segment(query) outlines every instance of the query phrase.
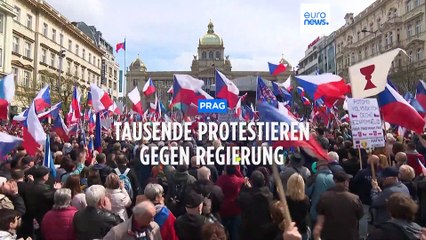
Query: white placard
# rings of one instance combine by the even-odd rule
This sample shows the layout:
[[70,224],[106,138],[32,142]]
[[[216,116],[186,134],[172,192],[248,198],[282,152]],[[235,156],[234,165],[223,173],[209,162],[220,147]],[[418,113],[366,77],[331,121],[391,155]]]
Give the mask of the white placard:
[[367,148],[384,147],[385,145],[384,136],[378,103],[377,104],[377,99],[368,98],[362,99],[358,99],[348,98],[347,101],[349,116],[351,124],[351,128],[353,139],[353,143],[354,148]]

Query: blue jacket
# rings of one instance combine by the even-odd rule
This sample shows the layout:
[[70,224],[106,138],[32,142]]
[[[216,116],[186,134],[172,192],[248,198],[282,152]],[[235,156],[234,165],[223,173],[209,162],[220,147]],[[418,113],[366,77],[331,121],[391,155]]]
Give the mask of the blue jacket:
[[317,215],[316,207],[320,199],[322,193],[326,192],[330,188],[335,186],[332,173],[331,170],[327,169],[320,169],[315,177],[315,181],[306,189],[306,193],[309,197],[311,200],[311,207],[310,212],[311,220],[315,222]]

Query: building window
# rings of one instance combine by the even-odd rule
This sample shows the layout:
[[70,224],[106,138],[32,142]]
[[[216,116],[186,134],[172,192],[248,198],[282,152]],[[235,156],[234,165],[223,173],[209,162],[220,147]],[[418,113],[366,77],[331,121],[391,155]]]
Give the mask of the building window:
[[209,59],[213,59],[214,57],[214,55],[212,51],[210,51],[209,54]]
[[45,64],[47,63],[47,50],[46,49],[42,49],[41,58],[42,63],[46,63]]
[[4,49],[0,48],[0,67],[3,67],[3,50]]
[[216,58],[217,60],[221,59],[221,55],[219,51],[216,51]]
[[416,22],[415,30],[415,34],[418,36],[421,32],[421,22],[422,21],[418,20]]
[[97,59],[97,66],[99,69],[100,65],[100,59]]
[[407,37],[411,37],[412,35],[412,26],[410,23],[407,27]]
[[71,61],[69,61],[67,62],[68,66],[67,64],[68,69],[67,67],[67,73],[70,74],[71,74],[71,63],[72,65]]
[[388,46],[389,43],[388,38],[388,34],[385,34],[385,46]]
[[421,0],[415,0],[415,7],[422,5],[421,4]]
[[77,43],[75,46],[75,53],[78,57],[79,55],[79,46]]
[[202,59],[206,59],[207,57],[206,51],[205,53],[203,50],[202,55]]
[[12,71],[14,75],[14,80],[16,85],[18,82],[19,76],[19,72],[18,68],[12,67]]
[[389,32],[389,37],[388,35],[389,39],[389,44],[392,45],[393,41],[393,32],[391,32],[393,31]]
[[16,17],[15,15],[14,20],[17,20],[15,21],[20,22],[21,18],[21,9],[19,7],[15,6],[14,8],[16,13]]
[[48,37],[48,24],[47,23],[43,23],[43,35],[46,37]]
[[52,29],[52,41],[56,42],[56,29]]
[[31,58],[31,49],[32,51],[31,47],[31,43],[29,42],[25,42],[25,48],[24,52],[25,51],[24,53],[25,57],[30,58]]
[[74,76],[77,77],[78,77],[78,70],[79,66],[77,64],[75,67],[75,71]]
[[96,61],[96,57],[94,55],[93,58],[93,63],[91,64],[95,65]]
[[0,33],[3,33],[4,25],[4,15],[2,14],[0,14]]
[[411,50],[409,53],[409,63],[412,63],[413,59],[413,53]]
[[51,64],[50,65],[51,67],[55,67],[55,63],[56,57],[55,53],[51,53],[51,57],[50,61],[51,59]]
[[360,50],[358,53],[358,62],[362,60],[362,53]]
[[19,38],[15,36],[13,38],[13,52],[18,53],[19,53]]
[[421,48],[417,49],[417,56],[416,56],[418,61],[423,60],[423,50],[424,49]]
[[84,61],[85,59],[85,53],[86,53],[84,48],[83,50],[82,48],[82,57]]
[[62,46],[63,45],[64,35],[61,33],[59,36],[60,45]]
[[25,87],[29,87],[30,85],[30,72],[28,71],[24,71],[24,82],[23,82]]
[[32,15],[28,14],[27,14],[27,23],[26,24],[27,28],[32,29],[32,18],[33,20]]
[[89,56],[88,62],[91,63],[92,56],[90,52],[89,51],[88,58]]
[[72,50],[72,40],[68,40],[68,49],[70,53]]
[[367,59],[368,57],[368,49],[366,46],[364,49],[364,58]]
[[406,12],[408,12],[412,10],[413,6],[412,5],[412,1],[411,0],[407,0],[406,3]]

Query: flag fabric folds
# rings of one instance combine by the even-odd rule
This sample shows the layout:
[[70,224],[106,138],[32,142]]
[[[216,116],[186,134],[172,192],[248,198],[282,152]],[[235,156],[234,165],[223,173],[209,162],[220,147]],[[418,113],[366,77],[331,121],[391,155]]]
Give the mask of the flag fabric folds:
[[80,119],[82,115],[81,112],[80,101],[80,97],[77,90],[77,88],[74,84],[74,86],[72,98],[72,108],[74,111],[75,118]]
[[274,82],[272,82],[272,90],[275,96],[279,96],[281,97],[283,102],[291,102],[292,98],[292,96],[290,92],[285,88],[281,85],[278,84]]
[[333,98],[339,98],[343,99],[346,94],[350,92],[350,88],[340,76],[335,75],[326,73],[328,74],[314,75],[302,75],[296,76],[296,80],[301,87],[303,88],[305,93],[310,96],[313,100],[317,100],[319,98],[323,97],[326,102],[326,97]]
[[278,106],[278,102],[275,96],[271,90],[271,89],[268,88],[263,80],[258,75],[257,80],[257,89],[256,93],[257,99],[257,103],[266,102],[276,107]]
[[88,91],[87,102],[87,107],[89,107],[93,106],[92,97],[91,93],[92,92]]
[[50,173],[53,178],[56,178],[56,169],[54,163],[53,156],[50,147],[50,138],[51,137],[47,136],[44,148],[45,150],[44,155],[43,166],[48,167],[46,168],[50,169]]
[[14,149],[20,145],[23,141],[23,139],[15,136],[13,136],[3,132],[0,132],[0,159],[2,159]]
[[50,90],[49,86],[46,86],[38,92],[38,93],[34,99],[35,107],[37,114],[46,108],[49,108],[51,105]]
[[122,49],[125,51],[126,49],[126,41],[118,43],[116,45],[116,52],[117,54],[119,50]]
[[151,78],[149,78],[147,82],[145,84],[142,91],[143,91],[143,94],[148,97],[148,96],[152,95],[155,91],[156,89]]
[[132,91],[128,93],[128,97],[132,103],[132,110],[136,112],[141,116],[143,115],[143,111],[141,99],[140,93],[137,86],[135,86],[135,87]]
[[103,90],[96,85],[95,84],[91,84],[90,87],[90,89],[92,96],[93,107],[96,113],[109,108],[113,103],[113,102],[108,93]]
[[53,131],[60,137],[65,141],[69,141],[70,137],[69,136],[70,131],[63,121],[62,117],[59,116],[54,120],[53,125]]
[[388,123],[397,125],[414,131],[419,134],[423,133],[423,130],[425,125],[425,121],[415,109],[397,92],[390,85],[386,85],[385,90],[378,95],[378,102],[383,119]]
[[10,74],[1,79],[0,82],[0,119],[8,119],[8,107],[9,105],[12,101],[15,94],[15,89],[14,74]]
[[372,96],[376,95],[385,90],[387,83],[387,78],[390,67],[392,62],[397,55],[401,51],[406,54],[406,52],[400,48],[396,48],[396,49],[389,51],[378,56],[374,57],[353,65],[349,69],[349,76],[351,84],[353,98],[363,98]]
[[200,94],[200,92],[204,83],[203,81],[195,78],[189,75],[181,74],[175,74],[173,84],[173,92],[172,105],[179,103],[185,104],[189,106],[191,103],[198,104],[198,99],[205,99],[204,94]]
[[416,93],[415,98],[422,107],[426,110],[426,83],[422,80],[420,80],[416,88]]
[[37,152],[38,148],[44,144],[46,139],[46,134],[36,114],[34,100],[28,111],[28,114],[26,120],[24,121],[23,132],[23,143],[22,145],[26,150],[28,154],[34,156]]
[[282,63],[279,63],[278,65],[268,62],[269,71],[271,75],[275,76],[281,73],[286,71],[287,65]]
[[102,136],[101,119],[99,111],[97,114],[96,112],[96,119],[95,136],[94,145],[94,149],[100,153],[102,152],[102,144],[101,146],[102,140]]
[[237,104],[238,100],[239,90],[236,85],[223,74],[216,69],[215,73],[216,85],[216,97],[222,99],[226,99],[228,103],[228,107],[230,108],[234,108]]

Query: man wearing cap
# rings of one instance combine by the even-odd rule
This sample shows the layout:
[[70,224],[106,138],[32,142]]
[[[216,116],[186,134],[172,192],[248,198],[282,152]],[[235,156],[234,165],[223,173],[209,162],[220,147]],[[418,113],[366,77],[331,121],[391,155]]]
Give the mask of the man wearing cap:
[[382,171],[383,185],[383,191],[379,186],[377,180],[373,179],[371,182],[372,186],[371,194],[372,202],[371,207],[373,211],[373,224],[376,226],[385,222],[391,218],[386,208],[386,203],[390,196],[394,193],[402,193],[410,196],[409,190],[403,183],[399,181],[398,177],[399,173],[398,169],[393,167],[387,167]]
[[349,181],[352,176],[349,175],[344,172],[336,172],[334,176],[335,187],[324,193],[323,193],[317,206],[318,217],[317,218],[317,222],[314,229],[314,235],[316,239],[319,237],[326,239],[340,239],[357,240],[359,239],[358,222],[363,215],[363,206],[358,196],[353,194],[348,191],[349,187]]
[[202,214],[201,216],[204,198],[202,195],[191,190],[186,197],[185,205],[186,213],[176,219],[175,224],[175,228],[177,236],[181,240],[198,240],[202,238],[201,234],[201,230],[203,226],[207,221],[205,217]]

